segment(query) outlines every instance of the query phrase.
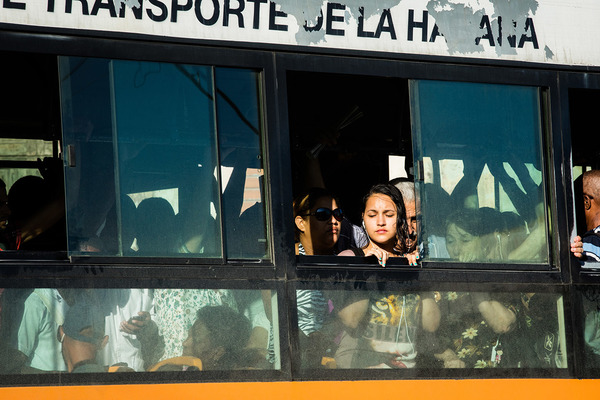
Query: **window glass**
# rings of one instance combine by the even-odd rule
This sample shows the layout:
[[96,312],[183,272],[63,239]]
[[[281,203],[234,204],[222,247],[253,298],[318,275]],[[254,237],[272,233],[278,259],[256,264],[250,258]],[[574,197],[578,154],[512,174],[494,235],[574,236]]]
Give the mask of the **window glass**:
[[[229,258],[262,258],[268,253],[261,182],[262,166],[260,139],[258,73],[252,71],[219,69],[204,66],[64,57],[60,59],[61,95],[63,121],[69,243],[70,254],[85,254],[139,256],[200,257],[216,258],[224,256],[221,228],[224,223],[231,240]],[[223,223],[221,208],[223,203],[228,209]],[[219,180],[224,193],[221,200],[219,193]],[[218,140],[220,144],[221,169],[219,163]]]
[[248,369],[280,369],[279,357],[277,307],[275,293],[269,290],[213,289],[92,289],[36,288],[32,289],[1,289],[0,294],[2,309],[0,352],[4,361],[0,367],[0,373],[99,372],[110,372],[239,370]]
[[[507,292],[427,291],[422,292],[383,290],[297,290],[299,339],[302,369],[332,368],[343,369],[402,369],[409,368],[426,369],[535,368],[567,368],[562,298],[560,294]],[[478,375],[465,372],[463,376]]]
[[450,259],[462,262],[518,262],[547,263],[549,258],[541,140],[540,94],[538,88],[499,85],[430,81],[412,81],[410,85],[414,152],[416,162],[421,171],[418,187],[421,213],[420,236],[425,248],[425,255],[431,259]]
[[261,153],[261,127],[259,93],[259,73],[235,69],[219,68],[215,70],[217,119],[223,188],[222,205],[225,218],[226,250],[228,258],[265,258],[268,253],[268,243],[266,239],[265,203],[263,192],[264,168]]
[[579,321],[579,327],[576,331],[583,336],[583,347],[584,353],[583,358],[584,366],[584,370],[595,369],[597,372],[600,367],[600,288],[592,286],[589,286],[580,288],[580,295],[582,299],[581,306],[581,315],[583,319]]

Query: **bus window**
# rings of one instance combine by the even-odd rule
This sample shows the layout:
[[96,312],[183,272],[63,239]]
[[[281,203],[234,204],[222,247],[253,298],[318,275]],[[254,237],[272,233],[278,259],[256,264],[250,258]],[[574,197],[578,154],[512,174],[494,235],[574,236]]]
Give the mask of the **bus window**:
[[[541,293],[458,291],[414,291],[390,288],[383,290],[298,290],[298,323],[301,365],[306,370],[327,368],[348,369],[462,369],[461,377],[478,376],[477,369],[500,368],[567,368],[567,361],[563,302],[561,294]],[[321,302],[312,301],[312,308],[301,307],[303,298],[320,298]]]
[[12,250],[36,252],[66,251],[65,228],[64,190],[60,149],[60,123],[58,99],[56,57],[49,56],[2,52],[3,63],[0,67],[0,80],[3,90],[3,95],[0,101],[0,226],[0,248],[6,258]]
[[[340,228],[339,239],[333,248],[305,253],[309,255],[320,255],[335,254],[350,247],[360,247],[366,244],[366,236],[361,227],[362,211],[362,198],[374,184],[387,182],[395,178],[407,178],[412,172],[412,153],[407,80],[379,77],[316,73],[289,72],[287,76],[289,125],[291,141],[293,170],[293,188],[295,200],[295,218],[305,217],[310,211],[300,204],[305,202],[311,188],[325,188],[336,200],[336,205],[324,204],[325,208],[339,208],[344,212],[338,223]],[[296,253],[302,240],[297,236]],[[315,92],[310,88],[319,88]],[[296,233],[300,234],[296,225]]]
[[4,361],[0,367],[0,374],[77,372],[212,371],[260,369],[280,369],[278,331],[277,303],[274,291],[268,290],[196,288],[140,289],[98,289],[52,288],[4,288],[1,293],[2,309],[0,352]]
[[414,140],[415,158],[420,166],[418,185],[421,214],[420,234],[429,259],[450,259],[462,262],[547,263],[549,257],[541,126],[540,92],[538,88],[500,85],[430,81],[411,81],[411,106]]
[[260,183],[263,175],[259,94],[260,80],[257,71],[222,69],[205,66],[65,57],[60,57],[61,100],[65,141],[69,253],[73,255],[161,256],[211,258],[266,258],[268,254],[263,191]]

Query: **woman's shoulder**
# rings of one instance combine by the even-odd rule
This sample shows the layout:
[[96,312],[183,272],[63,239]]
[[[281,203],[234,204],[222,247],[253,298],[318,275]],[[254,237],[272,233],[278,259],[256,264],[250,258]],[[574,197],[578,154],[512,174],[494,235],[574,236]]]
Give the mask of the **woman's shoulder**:
[[341,256],[356,256],[363,257],[366,255],[365,254],[362,248],[350,248],[339,253],[338,255]]

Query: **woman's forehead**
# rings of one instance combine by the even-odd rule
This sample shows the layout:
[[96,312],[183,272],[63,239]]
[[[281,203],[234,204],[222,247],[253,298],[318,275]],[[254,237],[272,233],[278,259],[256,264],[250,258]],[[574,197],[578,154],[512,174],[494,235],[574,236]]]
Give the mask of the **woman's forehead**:
[[365,207],[366,210],[375,209],[396,210],[396,205],[392,199],[388,196],[383,194],[372,194],[367,200]]
[[330,197],[320,197],[316,202],[314,208],[326,207],[331,208],[336,208],[337,206],[336,200]]

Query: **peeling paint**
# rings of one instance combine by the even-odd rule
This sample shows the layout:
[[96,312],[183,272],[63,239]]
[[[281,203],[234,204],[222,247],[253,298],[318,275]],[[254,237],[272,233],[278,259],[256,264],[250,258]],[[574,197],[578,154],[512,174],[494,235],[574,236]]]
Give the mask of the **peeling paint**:
[[334,49],[425,55],[447,56],[585,65],[600,65],[600,48],[595,43],[600,31],[596,20],[600,7],[598,0],[571,0],[568,5],[554,0],[235,0],[92,0],[77,2],[26,2],[22,0],[0,2],[0,23],[151,35],[199,40],[233,41],[294,46],[298,45]]
[[460,4],[452,3],[447,0],[434,0],[428,2],[427,7],[428,12],[435,20],[440,32],[446,40],[450,54],[466,54],[479,52],[483,50],[483,46],[475,44],[473,33],[476,32],[482,18],[485,14],[483,10],[476,11],[472,8],[464,4]]
[[[303,1],[293,0],[277,0],[276,3],[281,6],[281,11],[296,18],[299,25],[296,37],[298,44],[305,45],[314,44],[326,41],[324,29],[308,31],[304,28],[305,24],[310,27],[315,27],[318,23],[318,18],[323,18],[323,14],[322,10],[326,8],[327,0],[307,0]],[[359,8],[364,7],[364,18],[367,19],[372,16],[379,15],[382,10],[391,8],[398,5],[401,0],[382,0],[378,1],[370,0],[347,0],[337,2],[345,5],[345,21],[348,22],[353,16],[356,20],[359,15]]]
[[[517,54],[517,48],[522,35],[531,34],[532,27],[526,26],[527,18],[534,16],[538,9],[539,5],[537,0],[429,0],[426,5],[427,12],[434,19],[440,33],[445,39],[450,55],[466,55],[484,52],[484,46],[492,47],[497,56]],[[276,0],[282,11],[295,18],[299,26],[295,37],[299,45],[317,44],[327,42],[327,35],[323,26],[328,2],[324,0]],[[358,20],[361,8],[365,19],[380,15],[385,10],[399,6],[403,0],[382,0],[378,1],[348,0],[338,2],[345,5],[345,26],[351,29],[350,19]],[[414,9],[415,21],[422,22],[422,11]],[[546,49],[546,55],[553,55],[552,49]],[[429,22],[431,29],[433,29],[433,23]]]
[[115,7],[118,11],[123,5],[127,7],[134,8],[138,8],[142,5],[140,5],[140,0],[114,0],[115,6]]

